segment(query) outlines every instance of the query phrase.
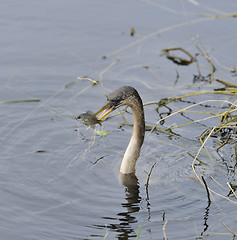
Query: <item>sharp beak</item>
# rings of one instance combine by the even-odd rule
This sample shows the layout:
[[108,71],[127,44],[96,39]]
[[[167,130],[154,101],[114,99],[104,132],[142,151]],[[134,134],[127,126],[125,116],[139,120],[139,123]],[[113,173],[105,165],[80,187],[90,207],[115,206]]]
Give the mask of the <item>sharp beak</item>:
[[95,115],[99,115],[97,114],[101,113],[98,117],[98,118],[96,119],[101,120],[104,118],[110,113],[114,110],[115,110],[115,106],[111,105],[111,103],[107,103],[107,104],[103,106],[100,110],[97,111]]

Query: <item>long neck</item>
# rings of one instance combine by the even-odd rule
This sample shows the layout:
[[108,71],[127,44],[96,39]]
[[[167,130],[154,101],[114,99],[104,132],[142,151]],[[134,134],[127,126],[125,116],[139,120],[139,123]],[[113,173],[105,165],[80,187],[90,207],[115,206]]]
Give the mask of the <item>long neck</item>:
[[136,162],[140,155],[140,150],[144,140],[145,130],[145,123],[143,106],[142,101],[139,95],[129,104],[129,105],[133,113],[133,130],[131,138],[123,158],[120,169],[120,173],[127,174],[135,172],[135,168]]

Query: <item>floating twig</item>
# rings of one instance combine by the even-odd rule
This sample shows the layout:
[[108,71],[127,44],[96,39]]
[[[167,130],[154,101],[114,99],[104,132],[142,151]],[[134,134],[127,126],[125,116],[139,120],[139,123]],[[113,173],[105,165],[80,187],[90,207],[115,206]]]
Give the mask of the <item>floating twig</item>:
[[233,13],[229,14],[223,14],[219,15],[205,14],[199,14],[199,16],[200,16],[212,19],[221,18],[228,18],[237,17],[237,13]]
[[96,162],[98,162],[104,158],[104,156],[103,156],[99,158],[92,164],[94,165],[98,163]]
[[214,79],[218,82],[222,83],[223,84],[227,87],[230,87],[237,88],[237,85],[233,83],[226,81],[218,78]]
[[[188,65],[194,62],[195,60],[196,62],[196,58],[186,50],[180,47],[175,47],[171,48],[167,48],[162,50],[162,54],[166,55],[167,58],[171,60],[175,63],[179,65]],[[190,57],[190,60],[187,59],[170,53],[170,51],[180,51],[184,53]]]
[[231,68],[231,72],[234,73],[236,73],[237,71],[237,67],[233,66]]
[[22,100],[15,100],[5,101],[1,101],[0,104],[16,103],[33,102],[38,102],[41,100],[39,99],[26,99]]
[[136,32],[134,27],[132,27],[130,33],[131,36],[134,36]]
[[38,149],[40,150],[35,150],[34,153],[41,153],[48,152],[48,150],[44,150]]
[[228,227],[220,220],[220,222],[233,236],[233,240],[236,236],[236,233],[235,233]]

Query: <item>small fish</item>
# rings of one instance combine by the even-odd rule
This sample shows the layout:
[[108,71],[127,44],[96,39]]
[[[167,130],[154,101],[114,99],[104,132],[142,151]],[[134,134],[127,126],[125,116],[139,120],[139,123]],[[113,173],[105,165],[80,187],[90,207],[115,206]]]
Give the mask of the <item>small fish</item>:
[[81,114],[77,117],[75,118],[77,119],[83,124],[88,125],[93,127],[96,125],[94,124],[99,124],[101,127],[101,120],[98,120],[94,113],[90,111],[86,111],[88,112]]

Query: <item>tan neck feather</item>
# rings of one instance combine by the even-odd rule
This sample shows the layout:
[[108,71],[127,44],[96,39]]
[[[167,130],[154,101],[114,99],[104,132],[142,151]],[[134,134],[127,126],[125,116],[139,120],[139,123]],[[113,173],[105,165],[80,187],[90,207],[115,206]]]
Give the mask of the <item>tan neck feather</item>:
[[121,173],[126,174],[132,173],[136,170],[135,169],[136,162],[140,155],[140,150],[144,140],[145,130],[144,112],[143,107],[142,101],[139,96],[139,98],[138,99],[134,99],[133,102],[128,104],[131,108],[133,113],[133,130],[132,135],[130,141],[126,150],[121,164],[120,171]]

